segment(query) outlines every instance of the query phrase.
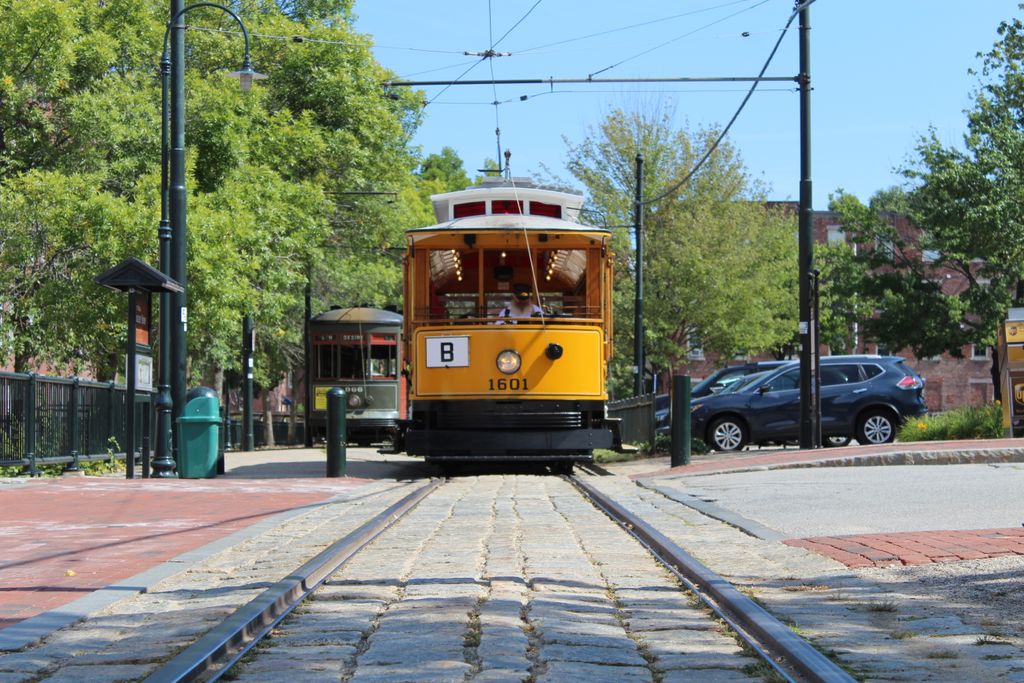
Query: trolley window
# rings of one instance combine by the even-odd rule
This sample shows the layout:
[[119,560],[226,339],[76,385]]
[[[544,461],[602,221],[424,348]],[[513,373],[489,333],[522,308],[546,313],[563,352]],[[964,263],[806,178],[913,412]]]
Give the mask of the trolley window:
[[598,273],[588,278],[590,255],[586,248],[551,248],[546,246],[531,249],[500,247],[434,249],[428,252],[427,263],[429,270],[429,320],[477,319],[498,317],[511,300],[514,283],[525,283],[535,290],[531,300],[542,307],[546,315],[575,318],[596,318],[600,316],[600,302],[589,289],[588,280],[600,281]]
[[364,335],[363,334],[320,334],[314,336],[315,379],[324,380],[396,379],[398,375],[398,353],[397,334],[382,334]]
[[369,378],[374,379],[397,379],[398,374],[397,341],[397,335],[372,335],[369,362]]

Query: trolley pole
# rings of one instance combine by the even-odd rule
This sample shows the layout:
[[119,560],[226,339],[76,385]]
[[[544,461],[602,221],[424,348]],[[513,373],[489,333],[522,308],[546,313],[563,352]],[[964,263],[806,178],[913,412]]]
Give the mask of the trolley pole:
[[635,375],[634,390],[634,396],[641,396],[644,392],[644,337],[643,314],[643,203],[642,199],[643,187],[643,155],[638,153],[636,157],[635,202],[635,295],[634,328],[634,371]]
[[802,449],[820,448],[818,384],[818,355],[817,340],[812,330],[811,296],[813,259],[812,195],[810,137],[810,86],[809,3],[803,6],[799,14],[799,52],[800,72],[798,77],[800,97],[800,149],[801,169],[798,234],[799,252],[799,335],[801,348],[800,353],[800,423],[799,444]]

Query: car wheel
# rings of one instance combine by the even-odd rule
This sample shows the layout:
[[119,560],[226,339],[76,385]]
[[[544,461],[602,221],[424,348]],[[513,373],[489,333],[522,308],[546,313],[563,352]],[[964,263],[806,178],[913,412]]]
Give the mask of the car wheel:
[[708,430],[708,443],[716,451],[739,451],[746,445],[748,438],[746,427],[740,420],[732,417],[722,417],[713,421]]
[[879,444],[891,442],[895,439],[896,423],[891,413],[883,410],[868,411],[860,420],[857,429],[857,441],[862,444]]
[[829,436],[824,438],[824,446],[829,447],[841,447],[849,445],[852,439],[847,436]]

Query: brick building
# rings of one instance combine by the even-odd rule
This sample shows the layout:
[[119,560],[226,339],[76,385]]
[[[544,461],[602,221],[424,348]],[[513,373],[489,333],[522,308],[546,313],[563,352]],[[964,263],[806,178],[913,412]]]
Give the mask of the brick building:
[[[966,347],[962,350],[963,358],[955,358],[946,353],[938,357],[917,359],[909,349],[889,349],[859,335],[855,353],[898,355],[907,359],[907,363],[926,380],[925,396],[930,412],[940,412],[968,405],[982,405],[993,400],[990,349],[986,347]],[[696,381],[724,365],[771,358],[769,356],[739,357],[725,361],[710,353],[705,355],[701,349],[693,349],[684,363],[675,371],[690,375]],[[830,211],[815,211],[813,217],[813,237],[817,245],[846,239],[837,215]],[[887,214],[886,218],[901,235],[913,236],[917,230],[903,214]],[[948,274],[943,288],[952,292],[964,284]],[[659,393],[663,393],[668,376],[659,378]],[[830,349],[823,345],[820,351],[822,355],[830,355]],[[796,212],[796,203],[785,203]],[[920,256],[927,261],[929,255],[925,251]]]

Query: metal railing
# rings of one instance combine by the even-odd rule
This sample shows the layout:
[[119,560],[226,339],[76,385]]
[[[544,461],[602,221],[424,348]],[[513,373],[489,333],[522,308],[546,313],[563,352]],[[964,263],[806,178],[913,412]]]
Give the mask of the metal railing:
[[[58,378],[29,374],[1,372],[0,377],[0,466],[20,466],[34,474],[40,464],[76,464],[81,461],[114,458],[124,459],[123,447],[126,442],[126,387],[112,382],[103,383],[73,378]],[[149,430],[152,396],[150,392],[136,392],[135,443],[143,447],[143,438]]]
[[632,397],[607,403],[607,410],[609,418],[617,418],[621,420],[619,428],[623,443],[632,444],[645,443],[653,447],[655,435],[655,394],[644,394],[644,395]]
[[[290,428],[291,417],[287,415],[274,415],[272,419],[272,426],[275,446],[292,446],[305,443],[305,424],[302,416],[298,417],[294,429]],[[224,444],[225,450],[236,450],[240,448],[242,440],[242,416],[233,412],[228,423],[229,427],[225,434]],[[254,448],[259,448],[267,446],[265,434],[264,417],[256,414],[253,418],[253,426]],[[292,433],[289,438],[290,429]]]

